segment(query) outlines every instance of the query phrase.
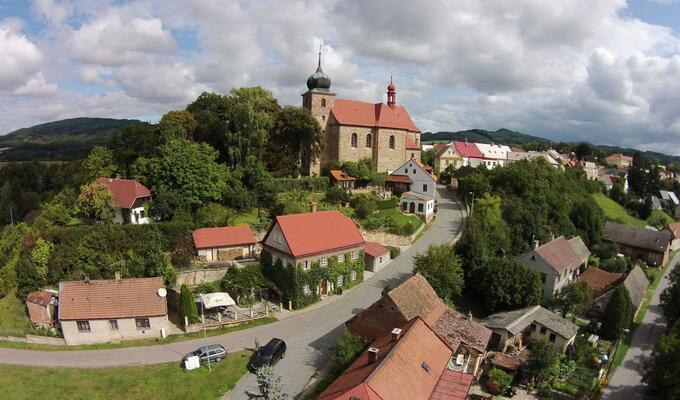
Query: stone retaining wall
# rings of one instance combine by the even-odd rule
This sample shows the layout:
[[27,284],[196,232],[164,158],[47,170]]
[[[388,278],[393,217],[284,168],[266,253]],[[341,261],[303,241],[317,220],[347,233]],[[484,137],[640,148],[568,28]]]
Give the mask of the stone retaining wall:
[[25,343],[36,344],[40,344],[61,346],[65,346],[65,342],[63,338],[52,337],[32,335],[26,335],[26,337],[0,336],[0,340],[4,340],[8,341]]

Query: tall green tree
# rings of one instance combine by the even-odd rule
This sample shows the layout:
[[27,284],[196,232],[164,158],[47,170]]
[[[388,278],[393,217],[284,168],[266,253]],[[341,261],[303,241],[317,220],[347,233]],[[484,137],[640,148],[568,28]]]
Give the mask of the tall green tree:
[[669,284],[667,288],[665,288],[661,294],[661,304],[664,315],[669,322],[669,326],[674,324],[676,321],[680,320],[680,268],[674,268],[669,277]]
[[632,305],[629,293],[625,286],[620,285],[614,292],[608,304],[603,313],[601,320],[602,324],[600,332],[603,338],[609,340],[617,340],[622,336],[623,332],[630,324],[632,317]]
[[99,177],[111,177],[116,173],[117,168],[112,151],[104,147],[96,146],[91,151],[87,157],[82,163],[81,167],[83,170],[88,183]]
[[322,144],[322,129],[317,120],[313,117],[308,109],[299,107],[287,106],[281,109],[276,116],[273,129],[268,144],[267,163],[272,171],[277,171],[279,176],[286,176],[290,175],[298,177],[303,174],[308,176],[311,163],[320,155]]
[[647,366],[647,370],[643,379],[656,393],[659,398],[674,400],[680,400],[680,367],[680,322],[675,322],[671,327],[667,333],[662,336],[655,346],[651,361]]
[[156,126],[146,123],[141,124],[132,124],[126,127],[118,134],[113,137],[108,147],[112,150],[116,163],[118,164],[119,170],[124,176],[130,176],[131,172],[131,167],[138,158],[142,156],[147,158],[155,155],[158,148],[161,143]]
[[197,122],[191,112],[184,110],[177,111],[170,111],[164,114],[158,124],[159,133],[161,141],[166,142],[173,139],[182,139],[193,140],[197,129]]
[[450,299],[461,294],[464,287],[464,280],[462,266],[459,258],[455,253],[454,249],[449,245],[430,245],[424,254],[420,253],[414,256],[414,273],[420,273],[425,277],[440,298],[445,299]]
[[482,297],[486,309],[490,311],[521,308],[526,306],[539,304],[542,298],[542,286],[539,274],[535,271],[528,268],[515,258],[505,257],[494,257],[489,259],[478,281],[478,291]]
[[97,221],[106,223],[112,221],[114,210],[114,199],[112,194],[104,184],[93,182],[82,186],[79,198],[78,199],[77,208],[80,214],[86,217]]
[[180,288],[180,312],[182,317],[186,317],[190,323],[198,321],[198,313],[196,304],[193,296],[191,292],[187,286],[184,283]]
[[265,365],[256,372],[257,380],[257,388],[246,391],[246,394],[249,400],[293,400],[290,396],[284,393],[283,385],[281,377],[275,373],[271,366]]
[[541,340],[536,340],[531,342],[529,347],[531,351],[525,370],[529,374],[540,384],[549,384],[555,377],[559,370],[559,363],[560,355],[551,343]]
[[560,311],[564,318],[568,314],[576,312],[585,312],[592,302],[592,290],[588,283],[581,281],[570,283],[570,284],[561,289],[554,299],[555,305]]

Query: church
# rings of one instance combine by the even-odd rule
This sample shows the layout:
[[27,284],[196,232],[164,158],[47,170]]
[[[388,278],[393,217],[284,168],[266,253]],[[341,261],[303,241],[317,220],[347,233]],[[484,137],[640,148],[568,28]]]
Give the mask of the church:
[[318,69],[307,80],[308,91],[302,94],[303,104],[319,122],[324,133],[323,148],[319,159],[311,164],[310,175],[319,175],[321,168],[332,162],[358,161],[365,158],[371,158],[377,172],[391,172],[412,158],[420,160],[420,131],[415,125],[405,108],[398,106],[396,100],[397,92],[396,87],[391,80],[387,90],[387,103],[372,103],[352,100],[338,99],[331,89],[331,78],[321,69],[321,56],[319,55]]

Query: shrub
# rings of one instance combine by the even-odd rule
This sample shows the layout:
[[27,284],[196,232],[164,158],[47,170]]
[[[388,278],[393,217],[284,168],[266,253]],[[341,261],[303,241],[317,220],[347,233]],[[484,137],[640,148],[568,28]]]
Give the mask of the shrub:
[[507,388],[509,387],[513,380],[513,376],[505,371],[498,369],[494,367],[490,369],[487,373],[487,378],[486,382],[487,390],[492,394],[498,395],[504,393]]
[[397,206],[399,202],[398,198],[393,196],[389,199],[377,201],[377,210],[393,209]]
[[388,246],[388,247],[390,250],[390,258],[393,259],[398,258],[401,252],[401,249],[397,247],[393,246]]
[[600,262],[600,268],[606,271],[618,273],[627,273],[629,264],[628,261],[625,257],[615,257]]
[[198,313],[195,301],[193,296],[191,292],[186,285],[182,285],[180,289],[180,313],[182,317],[186,317],[190,323],[198,322]]
[[357,217],[361,219],[365,219],[372,215],[376,208],[376,202],[364,195],[360,195],[353,198],[351,204],[355,211]]
[[334,367],[337,372],[342,372],[357,358],[364,349],[368,343],[368,342],[361,337],[354,335],[346,329],[336,344],[333,360]]
[[616,289],[603,314],[601,330],[601,335],[604,339],[611,340],[616,340],[621,337],[625,328],[629,327],[632,317],[632,306],[629,293],[625,286],[621,285]]
[[324,200],[329,203],[334,204],[346,203],[350,201],[351,197],[348,191],[340,187],[336,186],[331,186],[326,190]]
[[376,215],[370,215],[362,224],[362,226],[367,229],[371,230],[378,229],[385,225],[388,221],[384,218]]
[[199,225],[205,227],[215,227],[228,226],[235,216],[234,210],[216,203],[211,203],[206,206],[199,208],[196,213],[196,219]]
[[329,186],[329,178],[326,176],[305,176],[307,177],[295,178],[279,178],[275,179],[276,184],[278,191],[300,190],[320,192],[326,190]]

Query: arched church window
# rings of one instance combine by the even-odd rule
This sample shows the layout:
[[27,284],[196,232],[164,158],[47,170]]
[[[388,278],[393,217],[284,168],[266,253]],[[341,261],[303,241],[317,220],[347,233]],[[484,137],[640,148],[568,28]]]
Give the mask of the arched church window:
[[395,149],[395,138],[392,134],[389,138],[389,148],[391,149]]
[[365,147],[370,148],[372,147],[372,136],[371,134],[367,134],[366,138]]
[[358,137],[356,133],[352,133],[351,138],[351,147],[353,148],[357,148],[357,145]]
[[322,117],[322,122],[325,122],[326,120],[326,118],[324,114]]
[[326,99],[321,99],[321,107],[324,107],[325,109],[326,105]]

